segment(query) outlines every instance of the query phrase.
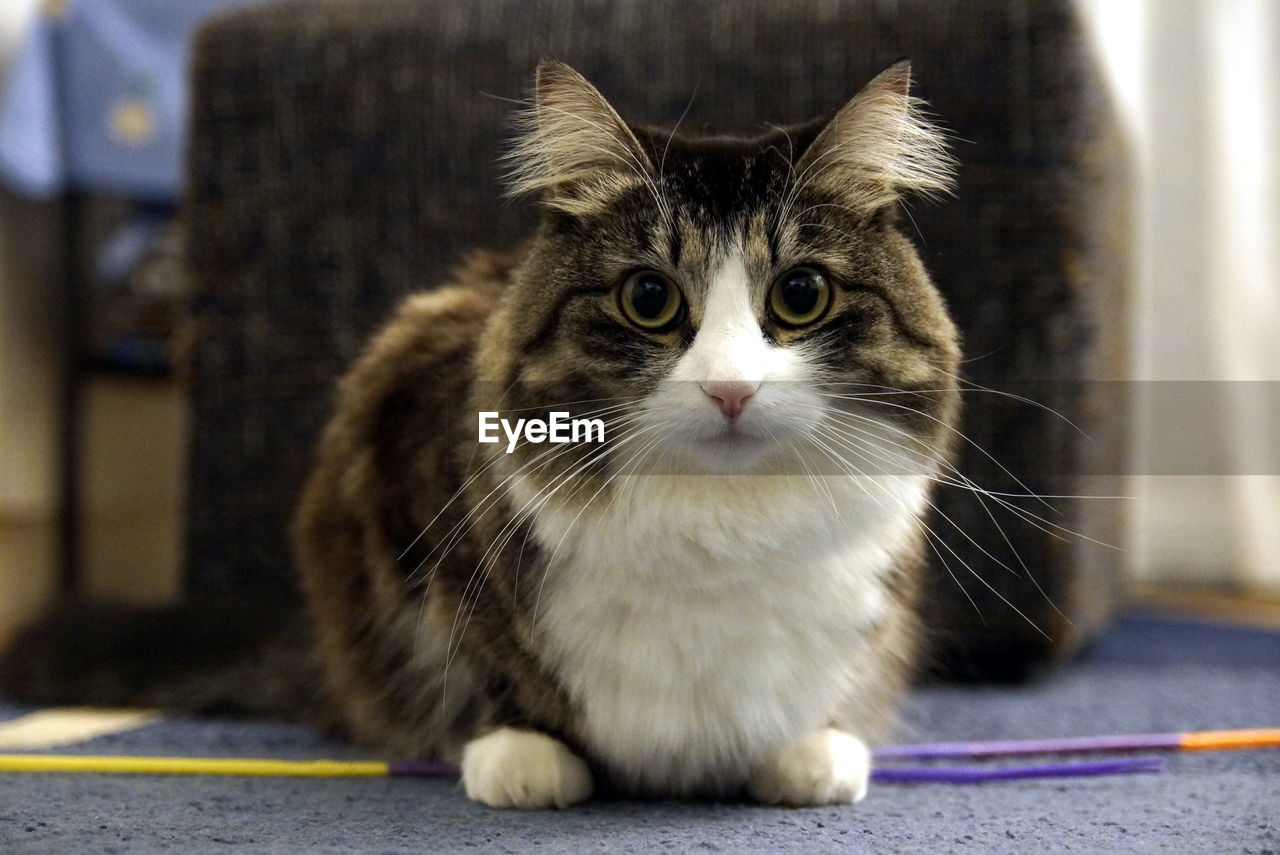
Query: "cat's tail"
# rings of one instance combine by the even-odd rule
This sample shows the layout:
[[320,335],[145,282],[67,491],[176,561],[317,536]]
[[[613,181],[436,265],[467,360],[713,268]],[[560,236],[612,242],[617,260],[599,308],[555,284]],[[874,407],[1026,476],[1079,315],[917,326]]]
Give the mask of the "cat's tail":
[[322,708],[320,669],[312,654],[301,609],[228,602],[188,602],[157,608],[95,602],[68,602],[52,609],[37,621],[16,633],[0,656],[0,699],[38,705],[84,705],[150,707],[188,713],[255,716],[295,721],[319,722]]

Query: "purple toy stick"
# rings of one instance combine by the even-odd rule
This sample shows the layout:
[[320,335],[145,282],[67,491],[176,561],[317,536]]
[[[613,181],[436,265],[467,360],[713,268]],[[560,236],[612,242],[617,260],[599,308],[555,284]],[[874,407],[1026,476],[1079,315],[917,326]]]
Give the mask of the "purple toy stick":
[[393,777],[421,777],[444,778],[458,778],[460,774],[459,768],[449,763],[439,762],[417,761],[389,761],[387,765],[387,775]]
[[873,754],[878,759],[900,760],[904,759],[919,760],[966,758],[1035,754],[1165,750],[1178,750],[1182,743],[1182,733],[1076,737],[1040,739],[929,743],[882,746],[874,749]]
[[872,769],[871,779],[878,783],[935,783],[968,784],[1042,778],[1078,777],[1163,772],[1164,760],[1158,757],[1148,757],[1064,764],[1031,765],[1005,768],[957,767],[881,767]]

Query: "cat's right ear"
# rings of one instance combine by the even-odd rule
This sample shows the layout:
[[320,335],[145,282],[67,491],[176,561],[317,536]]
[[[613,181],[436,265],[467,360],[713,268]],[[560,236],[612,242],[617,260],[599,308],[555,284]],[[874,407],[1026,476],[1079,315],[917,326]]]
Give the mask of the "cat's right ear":
[[546,204],[569,213],[581,214],[599,210],[622,192],[652,180],[653,165],[634,134],[594,86],[575,70],[560,62],[544,60],[538,64],[533,105],[516,116],[517,137],[506,157],[509,194],[541,193]]

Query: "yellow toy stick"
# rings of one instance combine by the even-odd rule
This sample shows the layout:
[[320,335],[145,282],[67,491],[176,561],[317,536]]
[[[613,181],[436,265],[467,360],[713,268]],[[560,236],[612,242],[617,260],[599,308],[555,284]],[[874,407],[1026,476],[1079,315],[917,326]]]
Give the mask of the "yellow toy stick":
[[0,754],[0,772],[74,772],[152,774],[260,776],[351,777],[382,777],[405,773],[393,768],[401,764],[381,762],[341,761],[291,761],[259,759],[127,756],[40,755],[29,754]]

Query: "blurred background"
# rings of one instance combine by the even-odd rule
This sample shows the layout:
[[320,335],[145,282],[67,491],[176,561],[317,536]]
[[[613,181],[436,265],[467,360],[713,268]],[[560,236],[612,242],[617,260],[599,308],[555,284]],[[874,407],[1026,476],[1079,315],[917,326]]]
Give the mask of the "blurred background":
[[[67,78],[66,41],[50,37],[73,6],[82,21],[124,2],[5,0],[0,15],[0,630],[14,626],[73,582],[79,591],[153,603],[172,599],[181,588],[190,419],[183,359],[194,332],[186,314],[189,292],[180,263],[184,236],[172,223],[186,129],[185,70],[194,22],[231,2],[141,2],[160,33],[112,31],[110,15],[99,22],[108,51]],[[1122,382],[1133,407],[1123,501],[1111,513],[1124,516],[1123,561],[1133,596],[1171,608],[1280,625],[1280,346],[1280,15],[1276,0],[1081,0],[1079,10],[1119,115],[1132,167],[1131,265],[1123,332],[1127,354],[1118,376],[1088,378]],[[101,188],[66,203],[65,158],[75,146],[102,178]],[[78,497],[70,521],[64,516],[68,494]],[[79,536],[69,550],[68,521]]]

